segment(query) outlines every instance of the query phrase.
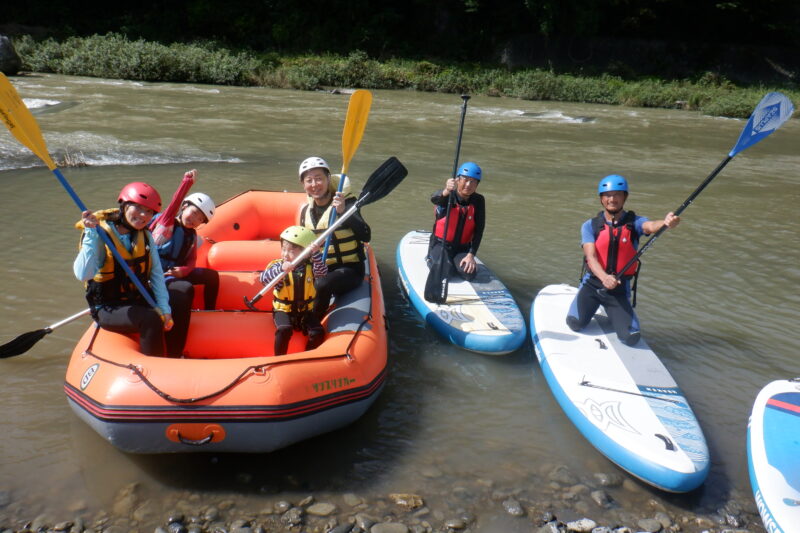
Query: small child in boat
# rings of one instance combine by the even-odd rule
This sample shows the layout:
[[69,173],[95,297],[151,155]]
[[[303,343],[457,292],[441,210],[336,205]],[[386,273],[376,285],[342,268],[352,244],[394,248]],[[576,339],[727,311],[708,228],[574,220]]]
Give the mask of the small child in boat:
[[312,311],[316,294],[315,280],[326,276],[328,271],[318,247],[314,247],[310,258],[295,266],[293,262],[315,241],[317,235],[311,230],[301,226],[290,226],[281,233],[281,258],[271,261],[259,279],[266,286],[284,271],[287,275],[277,283],[273,291],[273,316],[276,329],[275,333],[274,348],[275,355],[283,355],[287,353],[290,340],[294,330],[309,334],[305,350],[311,350],[319,346],[324,339],[324,330],[319,320]]
[[[196,228],[211,221],[214,215],[216,207],[212,199],[205,193],[197,192],[189,195],[183,200],[174,221],[170,237],[157,248],[168,287],[175,287],[170,293],[179,292],[182,298],[188,300],[187,305],[191,305],[194,296],[193,285],[204,285],[204,309],[209,310],[215,309],[219,285],[219,274],[213,269],[195,267],[197,251],[200,242],[196,232]],[[177,283],[182,280],[189,283]]]

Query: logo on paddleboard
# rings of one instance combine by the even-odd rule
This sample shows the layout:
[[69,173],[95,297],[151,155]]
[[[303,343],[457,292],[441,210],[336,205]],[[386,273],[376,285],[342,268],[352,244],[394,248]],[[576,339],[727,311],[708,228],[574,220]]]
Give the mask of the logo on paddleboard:
[[81,379],[80,386],[81,390],[85,390],[98,370],[100,365],[97,363],[88,368],[84,373]]
[[621,409],[621,402],[617,401],[596,402],[593,398],[587,398],[584,402],[583,409],[590,420],[604,431],[607,431],[610,425],[635,434],[640,434],[625,418]]

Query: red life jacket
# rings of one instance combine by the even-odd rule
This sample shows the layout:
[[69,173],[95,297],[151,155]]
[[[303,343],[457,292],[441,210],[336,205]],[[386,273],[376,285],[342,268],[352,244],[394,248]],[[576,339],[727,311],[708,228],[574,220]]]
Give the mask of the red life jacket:
[[[595,238],[595,246],[599,262],[606,272],[610,274],[616,274],[635,256],[638,246],[638,237],[635,230],[635,222],[636,216],[633,211],[628,211],[612,226],[607,223],[602,211],[592,221],[592,227]],[[621,275],[626,276],[632,276],[636,274],[639,264],[638,260]]]
[[[466,244],[470,243],[473,237],[475,229],[475,209],[473,204],[462,206],[456,202],[450,209],[450,222],[448,226],[448,232],[446,241],[452,243],[456,241],[456,235],[460,236],[457,241],[460,244]],[[442,239],[444,234],[444,229],[447,218],[444,216],[435,221],[434,232],[435,236]]]

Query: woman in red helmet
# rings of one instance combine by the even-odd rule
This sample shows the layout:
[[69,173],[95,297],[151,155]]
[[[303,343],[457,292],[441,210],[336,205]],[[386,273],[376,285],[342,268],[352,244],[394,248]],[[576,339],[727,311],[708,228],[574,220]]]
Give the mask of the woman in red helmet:
[[[164,356],[164,331],[169,332],[173,325],[168,295],[156,246],[147,227],[153,216],[161,209],[161,200],[157,191],[146,183],[134,182],[124,186],[118,198],[119,208],[92,212],[87,210],[82,213],[82,220],[75,225],[83,231],[80,250],[73,265],[75,276],[86,283],[86,296],[94,319],[100,327],[116,333],[140,333],[140,350],[144,355]],[[107,233],[116,248],[144,287],[149,289],[157,305],[156,309],[151,307],[117,261],[98,233],[101,229]]]

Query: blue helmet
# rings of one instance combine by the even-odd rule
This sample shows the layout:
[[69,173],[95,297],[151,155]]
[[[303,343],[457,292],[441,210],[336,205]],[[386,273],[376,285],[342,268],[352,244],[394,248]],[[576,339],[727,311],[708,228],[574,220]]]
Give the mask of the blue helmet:
[[628,194],[628,184],[625,178],[620,175],[612,174],[601,179],[598,185],[598,195],[610,191],[623,191]]
[[476,180],[480,181],[482,176],[482,172],[480,167],[476,163],[472,162],[466,162],[461,165],[457,173],[457,176],[463,176],[476,179]]

